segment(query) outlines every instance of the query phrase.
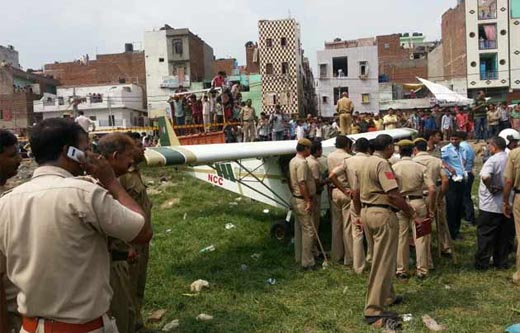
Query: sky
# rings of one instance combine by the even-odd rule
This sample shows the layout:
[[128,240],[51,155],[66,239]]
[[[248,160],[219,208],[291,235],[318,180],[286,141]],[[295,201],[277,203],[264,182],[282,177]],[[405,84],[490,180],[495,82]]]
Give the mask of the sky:
[[0,45],[12,45],[18,50],[22,67],[37,69],[47,63],[72,61],[86,54],[93,60],[95,54],[103,54],[124,52],[124,43],[133,42],[137,50],[142,48],[143,32],[158,29],[166,23],[175,28],[188,28],[211,45],[217,58],[236,58],[241,65],[245,63],[245,42],[258,40],[257,21],[263,19],[294,18],[300,23],[303,47],[315,70],[316,51],[322,50],[325,41],[331,41],[337,37],[347,40],[401,32],[423,32],[429,40],[439,40],[441,35],[441,15],[451,7],[455,7],[457,0],[361,0],[214,0],[210,1],[192,0],[185,1],[173,0],[92,0],[88,1],[48,0],[37,6],[33,1],[9,1],[2,6],[4,14],[0,22]]

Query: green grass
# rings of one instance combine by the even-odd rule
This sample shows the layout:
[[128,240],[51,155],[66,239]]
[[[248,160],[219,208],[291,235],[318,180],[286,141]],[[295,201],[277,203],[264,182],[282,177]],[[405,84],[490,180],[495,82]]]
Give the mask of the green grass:
[[[371,328],[363,322],[362,314],[368,273],[358,277],[351,269],[339,266],[304,274],[295,263],[292,244],[283,245],[270,238],[269,232],[271,223],[284,218],[285,212],[245,199],[234,201],[239,196],[195,180],[172,169],[145,170],[146,179],[155,181],[153,187],[163,192],[152,197],[154,203],[153,218],[155,234],[151,247],[151,256],[146,293],[145,315],[162,308],[168,310],[160,323],[149,323],[148,326],[160,328],[173,319],[180,319],[180,326],[175,332],[381,332]],[[404,332],[429,332],[421,322],[421,315],[428,314],[448,328],[447,332],[503,332],[505,327],[520,321],[520,315],[511,309],[520,307],[519,289],[509,281],[514,270],[502,271],[477,272],[471,267],[475,246],[475,227],[463,227],[464,241],[455,243],[460,262],[456,267],[450,259],[437,259],[430,278],[422,282],[412,279],[405,283],[395,283],[397,291],[405,296],[405,303],[395,308],[399,313],[412,313],[413,321],[405,323]],[[210,286],[195,297],[183,296],[188,293],[190,284],[197,279],[209,280]],[[160,209],[161,203],[177,197],[181,201],[169,209]],[[329,248],[330,223],[324,221],[324,241]],[[194,318],[201,313],[213,315],[213,321],[199,322]],[[168,175],[172,186],[158,186],[160,175]],[[201,248],[214,244],[216,251],[203,254],[199,253]],[[231,222],[237,227],[227,231],[224,226]],[[269,278],[276,278],[276,284],[270,285],[265,281]],[[250,256],[259,252],[262,256],[256,260]],[[269,209],[269,214],[262,213],[265,208]],[[241,265],[247,265],[247,270],[242,270]]]

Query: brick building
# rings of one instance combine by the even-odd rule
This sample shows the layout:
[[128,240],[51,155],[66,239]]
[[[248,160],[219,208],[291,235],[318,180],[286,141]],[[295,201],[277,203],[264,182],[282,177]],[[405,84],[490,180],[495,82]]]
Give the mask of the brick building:
[[455,8],[451,9],[451,8],[442,15],[442,35],[443,53],[444,79],[449,80],[459,78],[466,78],[466,68],[467,64],[466,49],[466,36],[465,13],[465,2],[460,2]]
[[[125,44],[125,53],[97,55],[95,60],[89,60],[87,55],[82,61],[67,62],[50,64],[44,65],[43,73],[59,80],[60,84],[66,86],[79,86],[105,84],[105,85],[116,84],[135,84],[142,87],[145,92],[146,84],[145,56],[143,51],[133,51],[132,44]],[[144,108],[146,105],[146,94],[144,100]]]
[[260,73],[259,60],[259,53],[258,44],[250,41],[245,44],[246,54],[246,67],[245,69],[246,73],[251,74],[256,74]]
[[228,76],[230,76],[235,75],[234,71],[237,66],[236,65],[236,59],[234,58],[231,58],[227,59],[218,59],[214,61],[213,68],[213,75],[215,76],[220,72],[224,72]]
[[24,134],[32,124],[41,120],[41,116],[34,114],[33,101],[40,99],[44,93],[55,93],[58,82],[51,78],[24,71],[9,65],[0,65],[0,128],[4,128],[9,129],[18,134]]

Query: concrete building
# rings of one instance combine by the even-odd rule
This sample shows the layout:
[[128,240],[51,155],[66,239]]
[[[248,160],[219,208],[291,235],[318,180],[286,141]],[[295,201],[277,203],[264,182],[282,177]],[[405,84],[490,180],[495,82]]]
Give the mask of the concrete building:
[[303,76],[303,52],[301,47],[300,34],[300,25],[293,19],[283,19],[281,20],[262,20],[258,22],[259,32],[258,53],[260,68],[260,73],[262,77],[262,99],[264,107],[263,110],[268,113],[274,112],[276,105],[280,105],[284,113],[304,115],[304,90],[302,78]]
[[511,93],[520,88],[520,5],[519,1],[499,0],[467,0],[465,6],[467,65],[467,78],[470,95],[474,96],[479,90],[485,90],[488,96],[494,98],[498,101],[507,99]]
[[24,134],[35,123],[41,120],[38,114],[34,113],[33,106],[33,101],[41,98],[44,93],[55,93],[58,82],[51,78],[24,71],[18,68],[7,65],[0,65],[0,128],[5,128],[13,131],[18,134]]
[[181,85],[186,88],[190,88],[191,82],[209,82],[213,77],[213,66],[214,58],[213,49],[198,36],[194,34],[188,29],[175,29],[167,25],[156,31],[148,31],[144,33],[144,41],[146,72],[147,80],[148,110],[159,109],[165,111],[168,107],[167,101],[169,96]]
[[338,39],[332,42],[326,42],[324,50],[317,52],[317,92],[319,113],[325,117],[332,117],[335,112],[337,102],[343,91],[347,91],[354,104],[355,111],[362,113],[379,111],[378,56],[378,48],[376,44],[375,38],[366,38],[357,40],[345,41]]
[[139,127],[147,124],[147,113],[143,106],[143,89],[139,86],[132,84],[119,84],[115,85],[61,86],[57,88],[56,94],[45,93],[40,100],[34,102],[34,112],[41,114],[43,119],[59,117],[76,117],[73,104],[77,103],[77,111],[83,111],[85,115],[96,122],[96,128],[102,129],[106,129],[114,127],[121,128]]
[[21,67],[19,63],[19,55],[18,53],[12,45],[8,45],[7,47],[0,45],[0,64],[2,63],[10,65],[14,68],[16,68],[20,69]]

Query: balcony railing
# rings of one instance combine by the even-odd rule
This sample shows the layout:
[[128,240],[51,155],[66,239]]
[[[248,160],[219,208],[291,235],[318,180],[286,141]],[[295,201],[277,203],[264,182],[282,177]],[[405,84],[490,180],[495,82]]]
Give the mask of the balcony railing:
[[479,20],[497,19],[497,12],[495,11],[480,11],[479,14]]
[[481,72],[480,75],[480,79],[483,80],[497,80],[498,78],[498,72],[496,71],[487,71],[485,72]]
[[497,41],[495,40],[483,40],[479,41],[479,46],[480,50],[495,49],[497,48]]

